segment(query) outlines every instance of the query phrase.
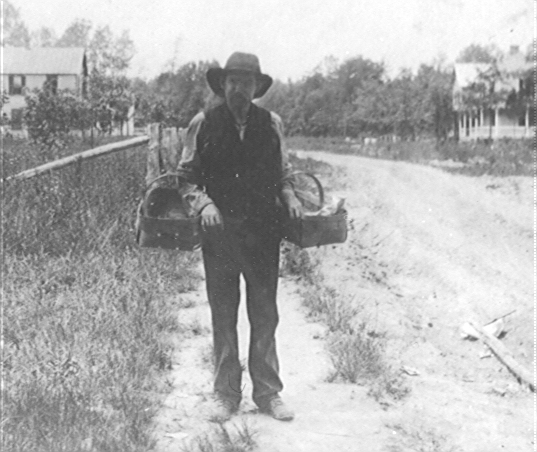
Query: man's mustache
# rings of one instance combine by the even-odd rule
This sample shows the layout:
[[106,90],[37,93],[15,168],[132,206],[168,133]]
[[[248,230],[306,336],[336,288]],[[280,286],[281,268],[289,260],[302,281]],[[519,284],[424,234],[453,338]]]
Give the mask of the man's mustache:
[[231,100],[233,102],[248,102],[248,98],[242,93],[238,92],[233,94],[232,93]]

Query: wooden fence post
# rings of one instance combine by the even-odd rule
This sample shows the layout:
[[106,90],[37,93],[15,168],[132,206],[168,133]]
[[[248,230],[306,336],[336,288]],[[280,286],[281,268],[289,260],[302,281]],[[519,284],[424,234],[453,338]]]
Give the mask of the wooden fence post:
[[150,139],[148,154],[147,165],[146,184],[147,184],[162,174],[170,172],[176,172],[181,156],[184,139],[184,133],[183,129],[171,128],[161,128],[158,123],[153,123],[148,126],[147,133]]

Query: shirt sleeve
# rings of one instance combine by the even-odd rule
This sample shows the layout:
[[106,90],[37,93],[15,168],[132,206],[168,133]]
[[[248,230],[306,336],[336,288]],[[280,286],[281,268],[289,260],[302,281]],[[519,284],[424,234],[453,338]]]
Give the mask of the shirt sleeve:
[[294,171],[289,161],[289,155],[288,150],[285,143],[284,130],[283,123],[279,115],[271,111],[272,126],[278,135],[280,142],[281,151],[282,159],[282,175],[283,179],[282,186],[282,192],[294,192],[292,182],[286,178]]
[[180,161],[178,167],[178,172],[186,178],[187,182],[182,189],[182,194],[184,199],[190,207],[191,210],[194,215],[199,215],[205,206],[214,203],[202,187],[200,160],[197,147],[197,140],[201,127],[205,120],[205,116],[202,111],[194,117],[191,121],[185,135],[184,144]]

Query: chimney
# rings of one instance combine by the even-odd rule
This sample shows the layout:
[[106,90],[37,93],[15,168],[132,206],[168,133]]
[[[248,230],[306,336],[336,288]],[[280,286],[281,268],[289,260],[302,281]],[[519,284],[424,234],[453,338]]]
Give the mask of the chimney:
[[510,48],[509,54],[511,54],[511,55],[519,53],[519,46],[517,45],[511,45]]

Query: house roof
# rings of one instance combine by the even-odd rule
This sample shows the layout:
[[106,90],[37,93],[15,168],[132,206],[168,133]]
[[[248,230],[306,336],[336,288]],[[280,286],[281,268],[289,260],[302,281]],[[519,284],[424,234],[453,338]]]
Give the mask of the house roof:
[[5,47],[1,49],[3,54],[3,63],[0,72],[3,74],[79,74],[86,72],[85,53],[85,49],[76,47],[70,48],[53,48],[55,47],[29,49],[14,47]]
[[455,83],[459,88],[466,87],[477,81],[479,74],[486,72],[490,67],[490,65],[483,63],[457,63],[454,65],[455,75]]
[[525,72],[533,67],[533,62],[526,61],[526,57],[520,52],[512,52],[507,55],[500,61],[498,65],[500,70],[512,74],[520,74]]

